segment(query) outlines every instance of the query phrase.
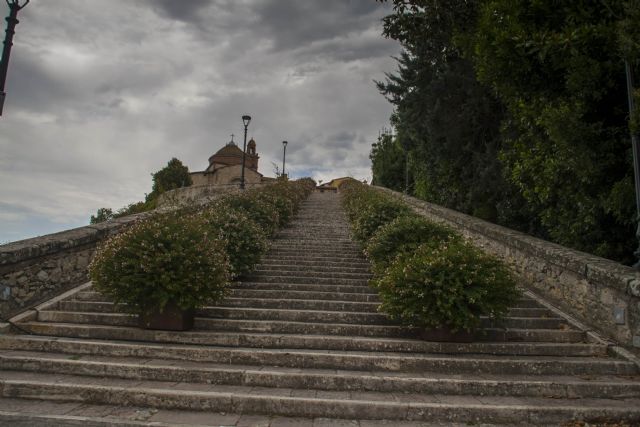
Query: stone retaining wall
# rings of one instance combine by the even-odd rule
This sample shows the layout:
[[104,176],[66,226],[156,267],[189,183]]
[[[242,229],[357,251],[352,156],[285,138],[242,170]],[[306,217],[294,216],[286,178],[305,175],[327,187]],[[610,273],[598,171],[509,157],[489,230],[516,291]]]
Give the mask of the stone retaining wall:
[[[157,206],[163,208],[192,203],[205,203],[218,197],[225,194],[241,192],[238,184],[231,184],[227,185],[194,185],[180,188],[168,191],[162,194],[158,197]],[[245,188],[260,188],[271,183],[266,183],[254,184],[246,183]]]
[[593,329],[627,347],[640,349],[640,274],[631,268],[612,261],[545,241],[489,222],[383,188],[376,187],[403,200],[413,207],[415,211],[434,221],[449,225],[486,250],[506,260],[529,287]]
[[140,218],[151,214],[147,212],[128,216],[101,223],[34,238],[14,242],[0,246],[0,317],[5,319],[63,292],[88,280],[87,268],[97,244],[109,236],[117,233],[127,225]]

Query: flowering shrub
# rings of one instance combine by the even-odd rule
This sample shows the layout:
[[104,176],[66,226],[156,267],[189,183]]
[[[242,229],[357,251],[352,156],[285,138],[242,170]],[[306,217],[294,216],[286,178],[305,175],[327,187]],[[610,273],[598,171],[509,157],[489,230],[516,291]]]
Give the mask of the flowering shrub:
[[505,315],[509,307],[518,297],[515,281],[506,266],[494,257],[484,253],[462,240],[455,239],[441,244],[434,242],[421,245],[414,253],[402,253],[398,255],[382,276],[373,280],[382,301],[381,310],[406,325],[429,328],[446,326],[455,331],[462,329],[470,331],[478,326],[481,314],[498,319]]
[[238,195],[228,196],[221,199],[219,203],[224,203],[232,208],[244,211],[247,216],[253,220],[260,226],[267,237],[273,236],[279,224],[279,215],[275,204],[271,203],[264,199],[258,197],[255,189]]
[[158,215],[135,224],[123,232],[109,239],[98,248],[89,268],[90,276],[96,289],[111,297],[117,303],[125,303],[128,311],[143,314],[161,310],[171,301],[183,309],[196,308],[223,298],[226,294],[230,267],[223,241],[208,231],[200,217],[171,213]]
[[209,206],[201,214],[204,222],[208,229],[209,234],[223,242],[230,263],[232,276],[237,276],[250,272],[259,261],[261,256],[265,253],[268,247],[264,230],[242,210],[233,208],[226,203],[220,202]]
[[380,309],[407,326],[430,328],[448,327],[455,331],[462,329],[470,331],[479,325],[480,315],[498,319],[503,316],[519,294],[510,271],[500,260],[479,250],[463,240],[461,236],[447,227],[433,223],[412,213],[406,204],[383,193],[358,183],[352,183],[342,190],[342,202],[352,226],[353,234],[366,245],[366,252],[373,263],[376,276],[371,282],[377,289],[382,301]]
[[413,215],[409,207],[405,204],[387,195],[359,183],[349,183],[344,186],[342,191],[343,197],[343,205],[351,223],[353,236],[359,241],[365,245],[379,227],[388,223],[401,216]]
[[461,239],[461,236],[449,228],[435,223],[417,215],[406,215],[397,218],[390,222],[378,228],[366,245],[365,252],[374,265],[374,271],[380,275],[399,253],[414,252],[421,244],[430,243],[438,244]]
[[315,186],[312,180],[284,182],[236,195],[229,195],[205,207],[199,205],[183,206],[171,213],[157,213],[149,219],[135,224],[125,231],[109,239],[98,248],[89,269],[91,278],[96,289],[111,297],[117,303],[125,303],[127,309],[133,313],[146,314],[163,310],[168,303],[174,303],[184,310],[198,307],[221,300],[227,294],[227,284],[231,277],[251,271],[267,248],[266,233],[272,234],[277,226],[285,223]]

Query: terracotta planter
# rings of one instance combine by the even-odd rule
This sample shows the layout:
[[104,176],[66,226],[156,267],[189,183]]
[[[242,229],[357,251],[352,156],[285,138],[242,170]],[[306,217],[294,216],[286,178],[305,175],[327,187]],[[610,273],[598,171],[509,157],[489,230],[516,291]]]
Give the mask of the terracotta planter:
[[165,307],[163,311],[154,312],[149,314],[139,315],[139,321],[140,327],[147,329],[177,331],[183,331],[192,329],[194,324],[195,310],[193,309],[185,310],[172,303],[168,303]]
[[444,326],[444,327],[425,329],[419,330],[418,335],[419,338],[426,341],[445,342],[467,343],[472,342],[474,338],[474,334],[466,331],[467,330],[459,330],[453,333],[450,328]]

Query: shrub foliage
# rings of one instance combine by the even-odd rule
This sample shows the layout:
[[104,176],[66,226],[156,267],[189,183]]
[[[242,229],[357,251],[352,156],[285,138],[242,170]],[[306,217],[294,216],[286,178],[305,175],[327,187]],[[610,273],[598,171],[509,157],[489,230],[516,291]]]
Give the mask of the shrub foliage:
[[407,205],[391,196],[360,184],[352,184],[343,194],[343,205],[352,224],[353,233],[365,244],[366,253],[374,264],[375,277],[371,282],[377,289],[382,301],[381,310],[408,326],[427,328],[450,327],[453,331],[463,329],[471,331],[479,325],[481,315],[497,319],[505,314],[518,295],[515,282],[509,270],[500,260],[479,250],[468,243],[457,233],[446,226],[434,223],[411,212]]
[[123,307],[133,313],[145,314],[162,310],[170,301],[185,309],[195,308],[220,300],[226,295],[228,283],[232,277],[249,272],[256,264],[267,247],[266,236],[272,234],[278,225],[284,225],[316,185],[311,179],[287,181],[223,198],[203,207],[190,206],[167,213],[158,213],[136,223],[121,233],[112,237],[99,246],[89,268],[91,279],[98,290],[109,296],[118,304],[127,304]]
[[383,272],[398,254],[414,252],[419,246],[425,243],[445,243],[454,240],[460,240],[461,236],[446,226],[440,225],[419,216],[401,216],[379,228],[369,241],[366,247],[366,254],[373,263],[375,272]]
[[432,243],[423,244],[413,253],[404,253],[399,255],[380,278],[373,280],[382,300],[381,309],[405,325],[429,328],[446,326],[454,330],[472,330],[478,327],[481,315],[497,318],[503,317],[518,295],[514,280],[505,265],[495,258],[484,253],[459,239],[442,244]]
[[126,309],[135,313],[149,313],[157,309],[162,310],[170,300],[183,309],[197,308],[210,301],[220,300],[225,295],[229,278],[229,259],[225,251],[224,242],[206,229],[202,220],[196,216],[185,217],[177,214],[164,214],[136,223],[125,231],[111,238],[97,250],[89,269],[95,288],[112,298],[115,303],[127,303]]

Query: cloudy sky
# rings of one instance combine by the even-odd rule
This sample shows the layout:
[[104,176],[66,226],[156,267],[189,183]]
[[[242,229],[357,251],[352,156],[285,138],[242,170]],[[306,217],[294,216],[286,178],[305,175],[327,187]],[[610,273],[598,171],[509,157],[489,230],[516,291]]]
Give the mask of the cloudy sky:
[[[193,171],[205,170],[208,157],[228,141],[233,132],[241,142],[243,113],[253,116],[248,135],[255,138],[261,159],[259,169],[264,175],[274,176],[273,162],[282,163],[282,140],[288,140],[287,169],[293,177],[308,176],[324,180],[346,175],[362,179],[370,177],[368,153],[381,128],[386,125],[392,108],[377,91],[373,82],[396,68],[391,56],[399,54],[399,45],[382,37],[380,20],[390,9],[373,0],[34,0],[20,12],[9,68],[4,113],[0,120],[0,244],[88,224],[88,217],[100,207],[118,208],[143,199],[151,189],[151,173],[163,167],[172,156],[180,159]],[[9,13],[4,1],[0,3],[2,18]]]

